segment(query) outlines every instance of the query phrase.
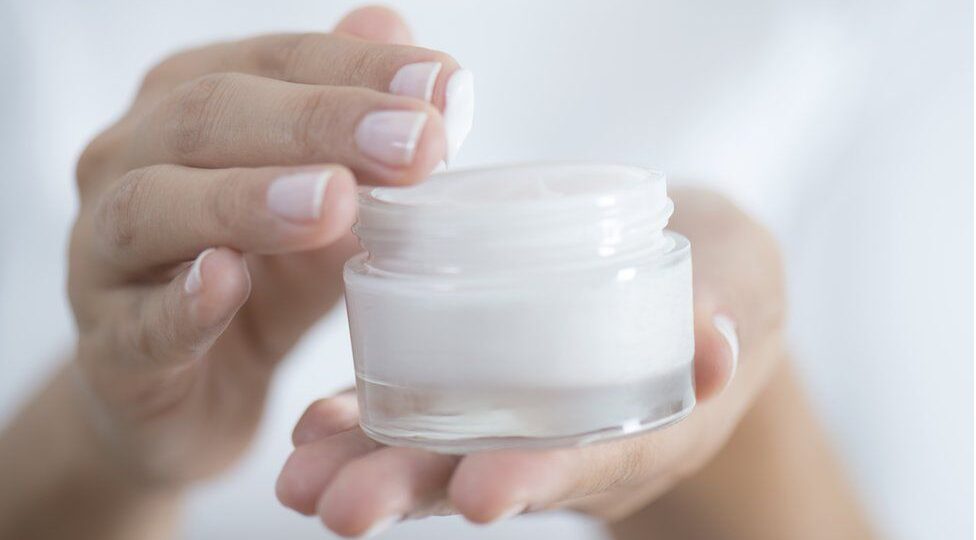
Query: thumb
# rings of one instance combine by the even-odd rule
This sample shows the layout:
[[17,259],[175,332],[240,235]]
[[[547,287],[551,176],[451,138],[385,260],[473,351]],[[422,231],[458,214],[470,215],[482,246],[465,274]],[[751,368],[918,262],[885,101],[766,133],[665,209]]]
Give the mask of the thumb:
[[342,18],[335,28],[335,32],[349,35],[370,41],[382,43],[408,45],[413,43],[413,38],[409,27],[400,15],[392,9],[381,6],[367,6],[352,11]]
[[694,364],[696,397],[699,401],[705,401],[719,394],[732,382],[737,368],[739,352],[738,338],[735,321],[723,311],[699,307],[696,310],[695,335],[695,352]]

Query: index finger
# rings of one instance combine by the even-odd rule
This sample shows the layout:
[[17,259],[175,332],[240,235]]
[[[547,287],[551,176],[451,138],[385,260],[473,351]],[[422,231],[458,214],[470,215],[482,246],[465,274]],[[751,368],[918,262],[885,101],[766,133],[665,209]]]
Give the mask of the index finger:
[[453,157],[471,127],[473,115],[473,78],[470,71],[461,68],[455,59],[443,52],[405,45],[372,42],[341,34],[306,33],[266,35],[235,42],[220,43],[179,53],[162,62],[147,75],[142,92],[152,94],[173,88],[178,83],[216,72],[237,72],[296,83],[335,86],[361,87],[429,102],[443,113],[448,144],[448,161]]

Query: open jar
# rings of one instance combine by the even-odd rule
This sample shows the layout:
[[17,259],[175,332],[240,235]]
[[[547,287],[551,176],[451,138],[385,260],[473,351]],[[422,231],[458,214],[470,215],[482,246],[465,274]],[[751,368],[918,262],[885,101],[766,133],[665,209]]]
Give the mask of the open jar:
[[690,246],[686,238],[664,229],[673,210],[661,172],[618,165],[534,164],[441,173],[416,186],[403,188],[375,187],[361,191],[356,232],[366,250],[346,263],[344,275],[362,428],[372,438],[391,445],[416,446],[447,453],[463,453],[494,448],[576,445],[665,426],[687,415],[694,406],[693,361],[694,350]]

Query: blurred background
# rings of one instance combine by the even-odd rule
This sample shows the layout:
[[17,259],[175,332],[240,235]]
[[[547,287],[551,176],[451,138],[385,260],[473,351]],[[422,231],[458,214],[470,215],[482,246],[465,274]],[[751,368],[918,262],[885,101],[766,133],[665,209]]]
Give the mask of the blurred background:
[[[428,2],[390,2],[411,24],[419,44],[449,52],[476,75],[476,124],[458,158],[458,166],[542,159],[589,159],[652,166],[667,171],[674,183],[695,183],[723,190],[776,232],[786,255],[791,302],[791,339],[799,369],[856,486],[880,529],[891,538],[972,538],[973,530],[973,5],[972,1],[791,1],[685,2],[678,0],[615,2],[550,1]],[[125,110],[145,70],[173,50],[212,41],[278,31],[326,31],[356,2],[320,0],[265,2],[250,0],[143,2],[99,0],[0,1],[0,349],[0,421],[6,421],[73,347],[73,327],[64,291],[66,242],[76,204],[72,166],[88,140]],[[289,430],[309,402],[352,383],[352,366],[344,314],[340,309],[321,322],[280,370],[257,445],[231,473],[195,491],[184,528],[185,538],[265,537],[325,538],[321,525],[279,506],[272,486],[290,447]],[[453,518],[435,518],[396,527],[389,538],[600,538],[600,526],[572,515],[531,516],[484,529]]]

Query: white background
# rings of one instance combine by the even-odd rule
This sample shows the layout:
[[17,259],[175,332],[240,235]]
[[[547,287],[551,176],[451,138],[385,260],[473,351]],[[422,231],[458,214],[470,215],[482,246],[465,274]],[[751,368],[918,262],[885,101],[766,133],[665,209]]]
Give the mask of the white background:
[[[682,181],[706,184],[726,192],[767,223],[782,241],[789,269],[792,343],[810,393],[873,517],[891,538],[972,538],[973,478],[972,1],[796,1],[510,2],[406,2],[398,3],[422,44],[450,52],[476,74],[476,125],[460,155],[459,166],[539,159],[590,159],[656,166]],[[39,1],[0,1],[0,373],[0,417],[7,419],[72,347],[72,325],[64,294],[66,236],[76,204],[71,167],[86,141],[126,107],[144,70],[166,53],[188,45],[264,32],[327,30],[353,3],[316,1]],[[325,538],[318,524],[281,508],[273,496],[274,477],[288,452],[290,427],[308,402],[351,382],[351,364],[343,314],[337,312],[314,331],[280,371],[259,439],[243,463],[229,475],[194,492],[185,529],[186,538]],[[433,519],[394,528],[390,538],[595,538],[600,528],[578,518],[559,515],[521,519],[492,528],[474,528],[454,519]]]

